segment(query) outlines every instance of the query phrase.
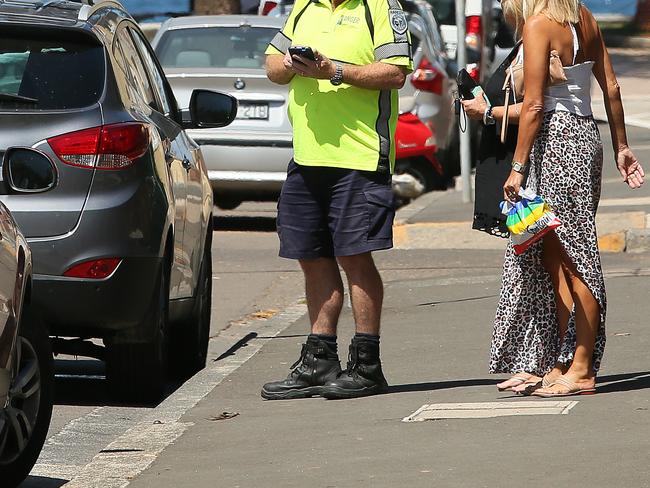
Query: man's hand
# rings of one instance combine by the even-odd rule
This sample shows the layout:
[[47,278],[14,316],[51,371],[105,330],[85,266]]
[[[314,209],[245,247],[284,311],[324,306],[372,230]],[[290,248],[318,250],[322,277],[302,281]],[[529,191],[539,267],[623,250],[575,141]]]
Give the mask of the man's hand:
[[284,59],[285,67],[293,70],[297,74],[304,77],[319,79],[330,79],[334,76],[336,68],[334,63],[330,59],[316,51],[314,51],[315,61],[309,59],[301,56],[291,56],[288,52]]

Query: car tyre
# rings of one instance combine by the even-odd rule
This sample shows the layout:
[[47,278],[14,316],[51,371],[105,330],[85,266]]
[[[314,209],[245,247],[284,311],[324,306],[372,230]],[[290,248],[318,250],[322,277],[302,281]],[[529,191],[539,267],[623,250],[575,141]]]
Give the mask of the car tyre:
[[170,360],[172,365],[172,374],[179,378],[188,378],[205,367],[206,363],[210,330],[212,286],[212,261],[211,248],[208,242],[205,247],[199,274],[193,307],[191,315],[174,328],[171,344]]
[[396,174],[409,174],[419,181],[424,186],[425,192],[446,189],[446,181],[444,175],[440,175],[426,158],[415,158],[407,160],[399,161],[396,166]]
[[23,312],[18,338],[19,342],[16,348],[18,369],[12,381],[8,406],[0,410],[0,414],[6,421],[0,429],[0,478],[3,487],[11,488],[17,486],[26,478],[36,462],[45,441],[52,413],[54,373],[50,338],[41,321],[37,320],[26,308]]
[[121,400],[149,404],[154,404],[160,401],[164,395],[167,377],[168,343],[169,275],[163,267],[159,273],[157,281],[156,292],[143,326],[152,331],[152,337],[149,342],[141,343],[108,343],[107,354],[107,379],[111,395]]

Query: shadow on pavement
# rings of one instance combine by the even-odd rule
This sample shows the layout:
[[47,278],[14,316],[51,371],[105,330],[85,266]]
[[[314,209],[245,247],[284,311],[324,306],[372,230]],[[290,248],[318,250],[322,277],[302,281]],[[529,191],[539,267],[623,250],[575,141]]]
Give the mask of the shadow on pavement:
[[70,480],[66,480],[57,478],[53,478],[38,476],[29,476],[18,486],[21,488],[58,488],[66,484]]
[[645,372],[629,373],[604,376],[599,377],[597,383],[597,393],[609,393],[630,391],[646,389],[650,389],[650,371]]
[[[55,405],[90,406],[108,406],[141,407],[153,408],[155,405],[115,400],[111,397],[105,377],[105,366],[103,361],[92,359],[55,359]],[[182,381],[168,381],[166,391],[163,400],[181,386]]]
[[431,382],[396,385],[390,385],[385,394],[434,391],[444,389],[461,388],[477,386],[490,386],[495,385],[503,380],[495,379],[467,379],[465,380],[452,380],[436,382]]
[[276,232],[276,217],[258,217],[236,216],[217,216],[213,218],[213,226],[215,231],[246,231],[269,232]]

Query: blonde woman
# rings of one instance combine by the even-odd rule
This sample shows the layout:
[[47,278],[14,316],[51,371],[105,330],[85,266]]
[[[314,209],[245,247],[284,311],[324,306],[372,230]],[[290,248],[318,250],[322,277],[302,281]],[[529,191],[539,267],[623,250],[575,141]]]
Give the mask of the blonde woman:
[[[623,180],[631,189],[643,185],[644,171],[628,146],[620,90],[598,27],[591,13],[576,0],[502,0],[503,9],[515,22],[523,40],[525,98],[519,114],[519,133],[511,171],[503,187],[505,200],[515,201],[528,171],[527,186],[542,196],[556,212],[563,225],[518,257],[509,245],[506,252],[501,295],[496,314],[490,365],[491,372],[525,373],[534,374],[526,381],[540,386],[531,393],[546,398],[595,392],[596,378],[605,347],[606,298],[595,227],[595,216],[600,196],[603,154],[599,130],[592,116],[590,93],[592,73],[603,92],[617,165]],[[565,68],[568,83],[548,87],[550,50],[557,50]]]

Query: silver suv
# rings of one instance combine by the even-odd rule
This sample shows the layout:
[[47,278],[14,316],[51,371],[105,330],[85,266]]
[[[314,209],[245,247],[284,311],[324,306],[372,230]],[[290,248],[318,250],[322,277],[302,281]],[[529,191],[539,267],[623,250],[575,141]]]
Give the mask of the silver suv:
[[[190,120],[183,120],[156,57],[135,22],[118,2],[106,1],[91,5],[62,1],[0,3],[0,154],[10,154],[17,148],[25,149],[25,158],[44,159],[54,163],[55,183],[49,191],[29,196],[12,193],[4,183],[0,184],[0,200],[8,206],[29,242],[33,256],[33,306],[54,337],[53,351],[106,358],[109,385],[117,395],[153,402],[162,396],[169,364],[180,374],[190,374],[205,365],[210,319],[211,277],[212,193],[199,147],[185,134],[184,127],[226,126],[236,116],[236,100],[226,95],[198,89],[192,95]],[[84,340],[101,337],[107,349]]]

